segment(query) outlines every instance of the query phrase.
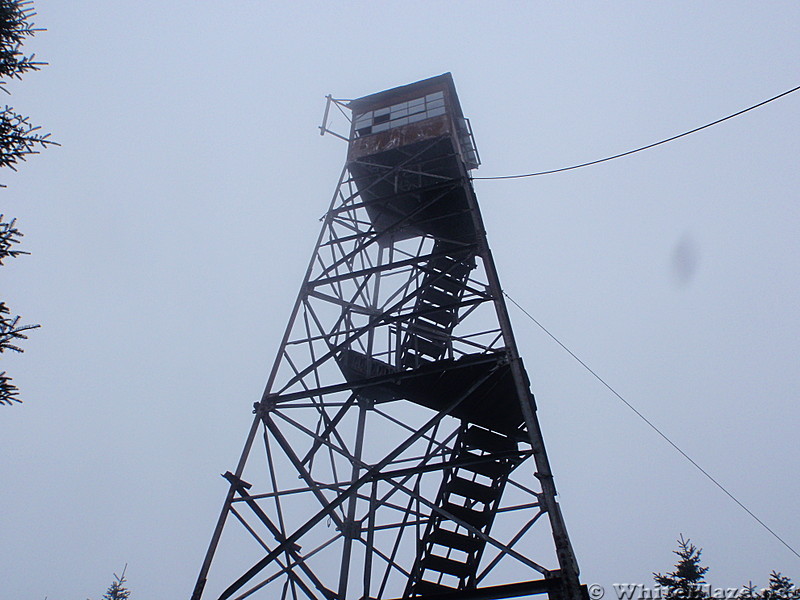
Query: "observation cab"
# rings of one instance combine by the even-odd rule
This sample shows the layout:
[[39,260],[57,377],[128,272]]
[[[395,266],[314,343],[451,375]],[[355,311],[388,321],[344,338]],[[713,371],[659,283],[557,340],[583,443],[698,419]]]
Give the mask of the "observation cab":
[[452,187],[452,182],[466,177],[467,171],[478,167],[480,163],[469,122],[463,115],[451,74],[442,75],[353,100],[348,105],[353,114],[347,164],[366,206],[375,229],[383,234],[377,241],[385,247],[394,241],[425,234],[457,244],[475,242],[475,234],[464,187],[460,185],[444,193],[445,188]]

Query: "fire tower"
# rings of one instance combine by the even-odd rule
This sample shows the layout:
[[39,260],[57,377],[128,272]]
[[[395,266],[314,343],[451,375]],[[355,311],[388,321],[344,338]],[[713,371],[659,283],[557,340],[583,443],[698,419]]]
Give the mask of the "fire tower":
[[450,73],[347,102],[352,115],[347,159],[261,400],[254,405],[255,417],[236,470],[224,475],[230,487],[191,599],[243,598],[346,600],[388,599],[463,600],[510,598],[545,592],[555,600],[580,600],[586,596],[561,513],[526,372],[518,352],[469,173],[480,165],[469,122],[464,117]]

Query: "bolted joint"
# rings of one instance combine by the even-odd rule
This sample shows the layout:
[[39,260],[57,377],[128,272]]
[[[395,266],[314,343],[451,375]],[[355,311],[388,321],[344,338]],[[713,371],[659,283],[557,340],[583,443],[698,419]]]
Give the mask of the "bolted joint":
[[259,402],[254,403],[253,408],[253,414],[263,416],[272,411],[276,408],[277,404],[277,400],[275,396],[271,397],[267,397],[263,399]]
[[369,410],[373,409],[376,403],[373,398],[369,398],[363,395],[359,394],[357,399],[358,405],[361,409]]
[[339,528],[338,528],[344,538],[349,539],[360,539],[360,534],[362,529],[361,522],[357,520],[345,520]]

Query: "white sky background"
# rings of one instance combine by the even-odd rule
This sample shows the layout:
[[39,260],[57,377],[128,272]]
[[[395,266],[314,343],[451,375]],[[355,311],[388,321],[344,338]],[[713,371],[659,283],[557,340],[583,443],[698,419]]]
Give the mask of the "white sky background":
[[[188,599],[227,487],[219,474],[234,466],[268,373],[344,159],[345,143],[317,134],[326,95],[355,97],[451,71],[484,162],[476,177],[561,167],[631,149],[718,118],[800,84],[800,4],[796,2],[626,3],[337,2],[285,4],[262,2],[38,0],[36,23],[47,28],[26,46],[51,66],[12,85],[8,102],[44,126],[62,145],[1,176],[0,212],[18,217],[30,255],[2,268],[2,298],[28,322],[41,322],[22,355],[1,358],[26,402],[0,411],[0,598],[97,599],[126,562],[134,599]],[[504,289],[795,547],[800,548],[798,459],[800,304],[800,170],[800,92],[727,123],[659,148],[599,166],[527,180],[475,183]],[[585,583],[652,582],[651,571],[669,571],[680,532],[702,548],[714,585],[764,584],[772,568],[800,580],[800,561],[720,492],[512,306],[514,328],[531,377],[563,510]],[[695,266],[679,278],[673,256],[682,247]]]

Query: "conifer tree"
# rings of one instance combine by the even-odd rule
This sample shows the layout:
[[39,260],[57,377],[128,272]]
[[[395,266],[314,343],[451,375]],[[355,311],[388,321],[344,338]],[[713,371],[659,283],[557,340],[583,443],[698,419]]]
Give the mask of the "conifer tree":
[[[655,581],[662,589],[661,599],[670,600],[689,599],[693,600],[722,598],[721,592],[726,590],[717,589],[711,590],[704,579],[708,567],[702,566],[700,561],[702,549],[697,548],[681,535],[678,540],[678,549],[674,552],[679,558],[674,571],[666,574],[653,573]],[[758,589],[752,581],[740,588],[736,596],[736,600],[800,600],[800,587],[796,586],[789,577],[783,576],[780,572],[772,571],[767,588]]]
[[800,600],[800,588],[794,585],[790,578],[784,576],[779,572],[773,571],[770,575],[769,587],[764,590],[761,595],[761,600]]
[[736,600],[760,600],[761,596],[760,592],[757,591],[755,584],[751,581],[746,585],[742,586]]
[[[31,0],[0,0],[0,91],[8,93],[7,84],[11,79],[19,79],[27,72],[39,70],[44,63],[38,62],[33,54],[26,56],[21,50],[23,42],[40,30],[34,27],[32,20],[34,14]],[[16,171],[16,165],[41,149],[53,143],[49,138],[49,134],[42,134],[39,127],[32,124],[27,116],[19,115],[10,105],[0,109],[0,168],[7,167]],[[0,353],[7,351],[22,352],[22,348],[16,343],[27,338],[25,331],[38,327],[37,325],[23,325],[19,323],[20,316],[12,316],[5,302],[0,302]],[[16,227],[15,219],[6,220],[0,214],[0,266],[5,258],[14,258],[26,252],[15,249],[22,235]],[[19,402],[18,391],[4,370],[0,374],[0,406]]]
[[664,598],[671,600],[685,599],[695,600],[709,597],[706,591],[702,588],[705,583],[704,576],[709,568],[701,565],[700,558],[702,550],[691,544],[689,539],[684,539],[682,533],[678,540],[679,549],[674,552],[679,558],[674,571],[666,574],[654,573],[654,579],[665,591]]
[[114,577],[115,579],[109,587],[106,593],[102,596],[102,600],[128,600],[130,596],[130,592],[125,585],[126,581],[125,572],[127,568],[127,563],[122,572],[121,576],[117,576],[114,572]]

